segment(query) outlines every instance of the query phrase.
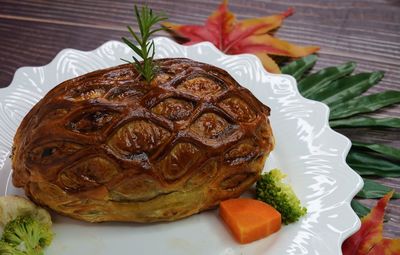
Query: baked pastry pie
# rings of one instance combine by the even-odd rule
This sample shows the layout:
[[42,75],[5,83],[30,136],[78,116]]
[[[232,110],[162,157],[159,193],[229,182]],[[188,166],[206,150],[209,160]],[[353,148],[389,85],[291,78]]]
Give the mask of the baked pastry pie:
[[187,59],[161,59],[155,61],[158,67],[154,78],[149,85],[141,77],[132,64],[126,64],[86,74],[59,84],[34,106],[23,120],[15,135],[12,161],[14,186],[25,188],[26,195],[40,205],[46,206],[63,215],[90,222],[117,221],[151,222],[176,220],[216,206],[220,201],[238,196],[254,184],[263,168],[266,158],[273,147],[274,142],[268,118],[270,110],[253,96],[248,90],[242,87],[225,71],[217,67]]

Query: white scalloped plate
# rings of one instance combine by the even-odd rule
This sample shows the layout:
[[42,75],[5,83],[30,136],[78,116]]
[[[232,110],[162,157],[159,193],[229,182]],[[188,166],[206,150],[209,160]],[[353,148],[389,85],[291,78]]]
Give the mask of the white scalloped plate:
[[[176,222],[151,224],[115,223],[89,224],[54,215],[54,230],[57,235],[45,254],[73,254],[77,255],[104,254],[182,254],[226,255],[247,254],[251,255],[272,254],[341,254],[341,243],[359,228],[360,222],[350,206],[350,201],[362,186],[362,179],[344,162],[350,146],[350,140],[331,130],[328,124],[329,108],[323,104],[303,98],[298,92],[295,80],[288,75],[274,75],[266,72],[257,58],[251,55],[243,55],[229,56],[222,53],[210,43],[202,43],[191,46],[181,46],[166,38],[156,38],[157,58],[170,57],[185,57],[217,66],[226,70],[242,85],[246,87],[260,100],[271,108],[271,121],[276,141],[276,146],[265,167],[266,171],[276,166],[288,174],[288,180],[301,200],[308,210],[308,214],[298,222],[284,227],[277,233],[267,238],[245,245],[240,245],[235,242],[219,218],[217,210],[207,211]],[[0,195],[9,194],[22,194],[21,190],[12,186],[9,155],[13,137],[18,126],[25,114],[52,88],[63,81],[94,70],[122,64],[121,58],[129,59],[132,52],[121,42],[109,41],[95,50],[87,52],[70,49],[62,50],[49,65],[38,67],[26,67],[18,69],[10,86],[0,90]]]

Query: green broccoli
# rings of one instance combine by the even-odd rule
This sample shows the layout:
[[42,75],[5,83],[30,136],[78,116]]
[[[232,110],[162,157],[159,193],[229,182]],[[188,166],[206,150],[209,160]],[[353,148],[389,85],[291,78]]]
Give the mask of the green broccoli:
[[0,240],[0,255],[42,255],[45,247],[50,245],[53,235],[51,228],[52,223],[49,213],[45,210],[35,205],[30,201],[22,197],[16,196],[4,196],[0,198],[0,225],[4,226],[4,231]]
[[0,255],[25,255],[27,254],[17,249],[18,248],[11,245],[10,244],[0,240]]
[[285,224],[287,224],[298,221],[300,217],[307,213],[307,209],[301,206],[300,201],[295,194],[290,185],[283,183],[282,180],[287,176],[278,169],[274,169],[269,172],[262,174],[260,179],[256,182],[256,189],[257,199],[267,203],[272,206],[281,213],[282,221]]
[[[53,234],[49,226],[41,223],[29,216],[20,216],[7,223],[4,229],[2,240],[4,242],[15,248],[16,251],[28,255],[38,255],[43,254],[43,249],[50,244],[52,240]],[[16,255],[21,253],[15,253]]]

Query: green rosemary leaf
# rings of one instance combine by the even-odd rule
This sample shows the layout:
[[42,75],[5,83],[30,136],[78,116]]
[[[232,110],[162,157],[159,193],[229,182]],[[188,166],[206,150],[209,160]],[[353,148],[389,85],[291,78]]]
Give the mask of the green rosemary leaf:
[[284,74],[292,75],[296,80],[298,80],[302,77],[304,73],[311,69],[315,64],[318,58],[316,55],[309,55],[309,56],[301,58],[290,63],[286,65],[281,68],[281,72]]
[[333,128],[342,127],[369,127],[396,128],[400,128],[400,118],[382,118],[362,117],[352,117],[354,118],[349,118],[336,120],[332,120],[329,122],[331,127]]
[[[130,26],[127,26],[128,29],[130,33],[138,43],[138,44],[142,44],[142,41],[136,34]],[[142,54],[143,53],[140,53],[140,57]]]
[[133,51],[141,57],[141,55],[142,53],[140,48],[139,48],[127,39],[124,37],[122,37],[123,42],[127,44]]
[[[387,194],[389,192],[393,190],[393,188],[383,185],[375,181],[368,179],[364,179],[364,185],[362,189],[358,192],[357,197],[366,198],[380,198]],[[396,192],[395,192],[392,197],[394,199],[400,198],[400,193]]]
[[164,30],[164,28],[157,28],[159,29],[155,29],[151,31],[150,31],[149,35],[151,35],[157,32]]
[[153,59],[155,54],[155,46],[154,41],[151,41],[150,46],[149,45],[150,52],[152,52],[151,58]]
[[331,107],[330,120],[343,118],[351,116],[356,114],[363,113],[372,112],[376,110],[390,105],[395,104],[400,102],[400,91],[393,91],[390,90],[370,95],[366,96],[358,97],[343,103]]
[[352,146],[358,148],[370,150],[384,155],[396,160],[400,160],[400,149],[395,148],[390,146],[379,144],[371,144],[353,141],[352,142]]
[[145,20],[146,16],[146,12],[144,12],[144,8],[147,8],[147,6],[142,8],[142,12],[140,16],[138,8],[135,4],[134,8],[135,14],[138,24],[140,32],[140,33],[142,36],[142,38],[145,33],[143,26],[143,24],[142,20],[146,21]]
[[299,82],[298,86],[299,90],[303,96],[307,98],[314,93],[325,89],[329,86],[331,82],[335,80],[350,74],[355,69],[356,65],[354,62],[348,62],[348,63],[335,67],[330,67],[323,69],[316,73],[310,75],[304,78]]

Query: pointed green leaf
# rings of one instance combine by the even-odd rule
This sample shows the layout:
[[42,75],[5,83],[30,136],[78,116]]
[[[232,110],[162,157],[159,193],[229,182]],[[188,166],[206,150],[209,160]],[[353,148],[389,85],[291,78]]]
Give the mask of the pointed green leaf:
[[400,128],[400,118],[382,118],[360,117],[355,117],[353,118],[349,118],[336,120],[332,120],[329,122],[331,127],[333,128],[338,127],[375,127]]
[[155,33],[166,29],[164,27],[160,27],[162,28],[155,29],[149,32],[149,35],[151,35]]
[[333,81],[329,86],[324,89],[309,96],[308,98],[311,99],[320,101],[330,106],[347,101],[348,100],[360,95],[371,87],[376,84],[381,80],[383,76],[383,72],[374,72],[372,73],[361,73],[351,76],[342,78],[338,80]]
[[[141,39],[136,34],[130,26],[127,26],[128,29],[131,35],[132,35],[139,45],[142,45],[143,43]],[[142,56],[142,54],[139,55]]]
[[141,49],[140,49],[135,45],[127,39],[124,37],[122,37],[122,39],[124,42],[125,43],[138,55],[141,57],[142,57],[142,54]]
[[384,155],[397,160],[400,160],[400,149],[395,148],[390,146],[379,144],[371,144],[353,141],[352,140],[352,145],[353,147],[357,147],[363,149],[367,149]]
[[358,201],[354,199],[351,202],[351,206],[355,212],[358,216],[360,218],[364,217],[365,216],[369,213],[371,209],[365,206]]
[[138,43],[139,45],[141,44],[141,40],[136,34],[130,26],[127,26],[127,28],[130,33]]
[[353,149],[351,149],[348,155],[346,160],[350,167],[352,168],[362,176],[373,175],[383,177],[400,177],[400,164],[387,160],[375,157],[370,154],[364,152],[356,151]]
[[281,68],[281,72],[284,74],[292,75],[296,80],[298,80],[302,77],[304,73],[311,69],[315,64],[318,58],[316,55],[311,55],[304,57],[294,61],[286,65]]
[[[136,5],[135,4],[134,9],[135,15],[137,20],[140,32],[143,36],[144,33],[144,29],[142,21],[141,16],[138,9]],[[142,12],[142,18],[143,16],[143,12],[145,7],[143,6],[141,10]]]
[[390,105],[395,104],[400,102],[400,91],[391,91],[391,90],[366,96],[358,97],[343,103],[331,107],[330,120],[343,118],[351,116],[356,114],[363,113],[372,112],[376,110]]
[[331,82],[352,73],[356,66],[355,62],[349,62],[342,65],[335,67],[330,67],[323,69],[316,73],[310,75],[302,79],[298,84],[298,88],[302,95],[306,98],[311,95],[327,88]]
[[[363,198],[380,198],[387,194],[389,192],[393,190],[393,188],[383,185],[375,181],[368,179],[364,179],[364,185],[362,189],[358,192],[357,196]],[[395,192],[392,197],[393,198],[400,198],[400,193],[396,192]]]
[[121,58],[119,59],[127,63],[131,64],[131,62],[125,59]]

